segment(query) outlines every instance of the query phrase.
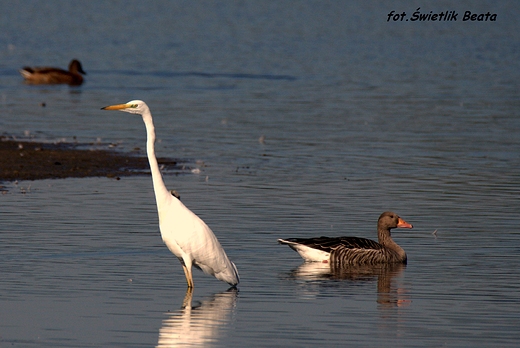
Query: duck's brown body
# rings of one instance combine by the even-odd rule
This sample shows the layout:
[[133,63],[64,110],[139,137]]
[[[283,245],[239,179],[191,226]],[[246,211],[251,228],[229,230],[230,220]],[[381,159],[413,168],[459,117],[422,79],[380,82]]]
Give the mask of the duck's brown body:
[[345,265],[379,264],[384,263],[401,263],[405,264],[407,261],[407,256],[405,252],[391,237],[390,229],[398,227],[401,228],[412,228],[412,225],[400,218],[397,214],[390,212],[385,212],[379,217],[378,224],[378,242],[369,239],[354,237],[332,237],[303,238],[279,239],[279,243],[288,245],[302,256],[307,261],[313,261],[337,263]]
[[69,65],[69,70],[67,71],[62,69],[50,67],[25,67],[20,70],[20,74],[24,77],[25,81],[30,84],[58,84],[81,85],[83,82],[82,74],[86,75],[82,68],[81,63],[77,60],[72,60]]

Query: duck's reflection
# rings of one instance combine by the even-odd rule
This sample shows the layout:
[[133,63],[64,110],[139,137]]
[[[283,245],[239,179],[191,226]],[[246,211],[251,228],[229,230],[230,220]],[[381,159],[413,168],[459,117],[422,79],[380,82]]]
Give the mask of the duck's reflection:
[[394,279],[402,274],[407,265],[400,264],[389,264],[352,266],[352,265],[343,266],[336,264],[313,262],[305,262],[296,269],[292,271],[291,275],[297,279],[309,281],[330,280],[345,280],[357,282],[370,281],[375,281],[377,278],[377,303],[385,307],[404,306],[410,303],[406,289],[395,283]]
[[187,290],[181,309],[171,314],[168,318],[163,321],[162,326],[159,332],[159,338],[157,347],[206,347],[217,341],[219,337],[232,319],[236,304],[238,289],[232,288],[225,292],[214,295],[210,298],[202,301],[196,305],[192,307],[193,290]]

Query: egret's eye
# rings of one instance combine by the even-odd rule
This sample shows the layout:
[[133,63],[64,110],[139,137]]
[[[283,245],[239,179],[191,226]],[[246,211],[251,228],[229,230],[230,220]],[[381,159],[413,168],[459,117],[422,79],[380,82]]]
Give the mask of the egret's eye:
[[138,106],[138,104],[133,104],[129,107],[133,108],[137,108]]

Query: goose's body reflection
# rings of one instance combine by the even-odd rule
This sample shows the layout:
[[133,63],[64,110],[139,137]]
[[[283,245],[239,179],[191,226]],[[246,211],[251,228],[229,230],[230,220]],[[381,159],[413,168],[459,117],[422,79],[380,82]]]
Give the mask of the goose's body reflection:
[[157,347],[203,347],[210,346],[212,342],[216,342],[228,324],[232,319],[235,308],[238,291],[237,289],[231,289],[225,292],[216,294],[210,298],[202,301],[193,307],[192,304],[193,290],[188,289],[184,299],[182,308],[178,311],[171,313],[169,317],[163,321],[162,326],[159,332],[159,338]]
[[397,306],[403,306],[410,303],[406,290],[393,283],[394,278],[399,277],[407,266],[403,264],[356,265],[341,265],[333,263],[310,262],[306,262],[291,272],[291,276],[297,279],[309,281],[332,280],[342,280],[358,282],[369,281],[375,281],[377,278],[377,302],[381,305],[390,307]]

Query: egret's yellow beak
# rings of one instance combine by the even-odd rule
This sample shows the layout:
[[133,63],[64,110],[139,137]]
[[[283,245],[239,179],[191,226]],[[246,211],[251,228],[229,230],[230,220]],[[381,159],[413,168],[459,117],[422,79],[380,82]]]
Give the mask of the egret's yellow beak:
[[131,104],[117,104],[115,105],[107,106],[100,109],[105,110],[119,110],[131,107],[133,105]]

